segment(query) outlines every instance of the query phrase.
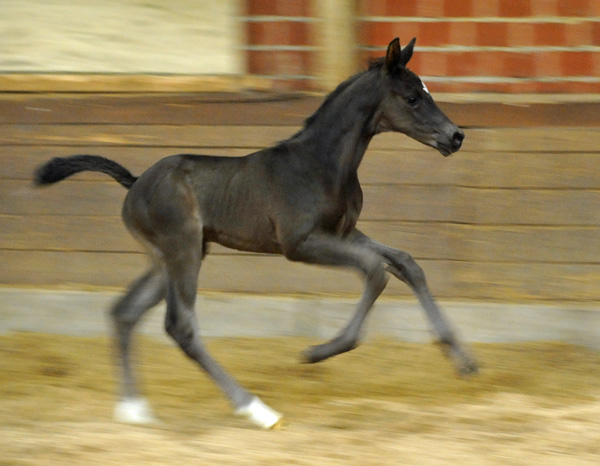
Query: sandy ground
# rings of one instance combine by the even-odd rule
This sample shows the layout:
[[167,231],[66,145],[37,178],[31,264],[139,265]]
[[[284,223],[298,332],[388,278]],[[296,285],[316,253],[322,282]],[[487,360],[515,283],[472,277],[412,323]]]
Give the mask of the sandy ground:
[[256,339],[212,339],[207,343],[215,356],[248,387],[272,406],[286,414],[286,427],[278,431],[261,432],[231,414],[227,404],[211,383],[178,350],[146,337],[139,340],[138,350],[145,391],[162,423],[152,427],[134,427],[111,422],[114,385],[109,339],[22,333],[0,336],[0,465],[86,464],[175,465],[185,464],[290,465],[449,465],[597,465],[600,459],[600,355],[575,346],[545,343],[477,345],[473,348],[484,368],[480,376],[465,380],[455,377],[450,366],[435,346],[380,340],[365,343],[358,350],[317,365],[298,364],[298,353],[311,341],[301,338]]

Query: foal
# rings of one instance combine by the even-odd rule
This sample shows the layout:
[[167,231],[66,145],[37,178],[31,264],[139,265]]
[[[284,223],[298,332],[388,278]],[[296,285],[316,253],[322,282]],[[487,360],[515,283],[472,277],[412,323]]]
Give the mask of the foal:
[[307,349],[304,354],[305,362],[315,363],[357,347],[362,326],[373,304],[387,284],[386,271],[406,283],[414,292],[425,310],[433,330],[460,373],[476,372],[476,363],[456,339],[451,327],[430,294],[423,272],[410,255],[377,242],[355,228],[364,200],[356,171],[372,137],[384,131],[400,132],[436,149],[445,157],[460,149],[465,134],[441,112],[419,78],[406,67],[413,53],[415,38],[402,50],[397,37],[389,44],[386,56],[373,63],[368,70],[357,74],[339,85],[294,136],[274,146],[242,157],[232,158],[180,154],[164,158],[137,178],[119,164],[99,156],[79,155],[51,160],[36,171],[36,181],[39,185],[53,183],[84,170],[98,171],[110,175],[129,190],[122,209],[123,221],[132,234],[147,248],[153,260],[151,268],[135,282],[112,310],[120,358],[121,376],[121,398],[115,410],[116,419],[135,423],[150,422],[154,416],[137,388],[130,361],[130,342],[133,328],[146,311],[165,298],[167,303],[165,326],[168,333],[188,356],[199,364],[224,392],[237,414],[243,415],[262,428],[273,428],[283,417],[243,388],[209,355],[200,338],[194,306],[201,263],[208,251],[207,243],[214,242],[237,250],[281,254],[291,261],[355,268],[364,276],[365,288],[354,315],[346,327],[331,341]]

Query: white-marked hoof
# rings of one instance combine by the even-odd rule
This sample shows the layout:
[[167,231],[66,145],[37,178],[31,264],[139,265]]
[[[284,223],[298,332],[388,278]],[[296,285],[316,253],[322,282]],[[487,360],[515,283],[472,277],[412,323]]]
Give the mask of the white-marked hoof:
[[114,419],[119,422],[133,424],[151,424],[159,422],[155,417],[146,399],[144,398],[125,398],[116,404],[114,412]]
[[246,406],[238,409],[235,413],[237,415],[246,417],[257,426],[264,429],[275,429],[279,427],[283,420],[283,415],[280,413],[274,410],[262,402],[258,397],[254,397],[250,403]]

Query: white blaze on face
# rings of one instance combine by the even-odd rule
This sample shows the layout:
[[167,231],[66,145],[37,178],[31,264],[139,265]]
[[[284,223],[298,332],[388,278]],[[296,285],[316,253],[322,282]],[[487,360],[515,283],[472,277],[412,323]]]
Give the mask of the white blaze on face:
[[427,87],[424,82],[421,82],[423,87],[423,89],[428,95],[429,93],[429,91]]

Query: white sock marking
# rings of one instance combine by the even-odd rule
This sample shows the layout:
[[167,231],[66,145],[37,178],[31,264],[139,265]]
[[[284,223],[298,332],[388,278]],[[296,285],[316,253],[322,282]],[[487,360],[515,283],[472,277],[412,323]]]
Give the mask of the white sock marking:
[[246,406],[239,409],[234,413],[237,415],[246,417],[256,425],[264,429],[271,429],[278,426],[277,425],[284,419],[282,414],[274,410],[262,402],[258,397],[254,397],[252,401]]
[[151,409],[149,404],[145,398],[126,398],[121,400],[116,404],[114,412],[114,419],[119,422],[133,424],[150,424],[158,422]]

